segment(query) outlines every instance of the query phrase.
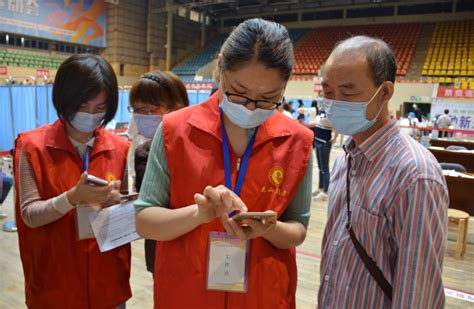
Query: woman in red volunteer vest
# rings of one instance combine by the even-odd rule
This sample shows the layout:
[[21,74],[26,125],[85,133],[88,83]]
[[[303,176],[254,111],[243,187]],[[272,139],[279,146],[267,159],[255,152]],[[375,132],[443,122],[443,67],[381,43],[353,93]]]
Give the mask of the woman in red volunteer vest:
[[[132,296],[129,283],[130,269],[130,245],[125,245],[101,254],[95,239],[78,235],[77,205],[94,205],[105,208],[120,201],[121,179],[126,179],[126,161],[128,141],[102,129],[115,115],[118,102],[118,87],[116,77],[110,64],[99,56],[82,54],[70,57],[59,67],[53,88],[53,102],[59,118],[55,123],[21,134],[16,142],[15,155],[15,172],[18,193],[16,206],[20,251],[25,280],[26,305],[30,308],[114,308],[122,306]],[[85,183],[88,174],[107,180],[110,184],[102,187]]]
[[[220,89],[206,102],[165,115],[153,141],[139,199],[135,205],[137,230],[143,237],[158,240],[155,263],[154,292],[155,308],[295,308],[297,273],[294,248],[305,240],[311,200],[312,163],[310,154],[313,136],[310,131],[277,111],[283,99],[283,94],[292,69],[293,57],[292,45],[286,29],[282,25],[260,19],[251,19],[240,24],[223,44],[218,62],[220,69]],[[270,217],[257,216],[252,219],[237,220],[236,212],[266,212]]]
[[[153,137],[164,115],[189,105],[188,95],[184,84],[175,74],[169,71],[161,71],[159,72],[149,72],[141,76],[133,85],[130,91],[129,101],[130,103],[128,110],[133,114],[133,120],[137,129],[137,134],[132,138],[132,142],[129,153],[129,171],[133,169],[135,176],[135,188],[139,193],[145,171],[149,153]],[[145,239],[145,258],[147,270],[153,273],[156,248],[156,241]]]

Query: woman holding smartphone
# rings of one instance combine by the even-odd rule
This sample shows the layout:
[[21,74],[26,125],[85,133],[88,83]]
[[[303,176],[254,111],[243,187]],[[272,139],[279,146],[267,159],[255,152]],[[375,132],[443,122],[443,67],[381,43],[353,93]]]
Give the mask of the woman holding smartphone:
[[[305,240],[311,200],[312,163],[310,158],[312,139],[312,132],[276,111],[282,102],[286,84],[292,71],[293,49],[287,30],[282,25],[260,19],[251,19],[240,24],[223,44],[218,61],[220,72],[220,89],[206,102],[166,115],[154,138],[139,198],[135,205],[137,230],[142,237],[158,240],[154,288],[155,308],[294,308],[297,274],[294,248]],[[233,220],[235,212],[277,212],[273,218]]]
[[[26,305],[30,308],[113,308],[122,306],[131,296],[129,281],[131,249],[129,244],[101,253],[95,239],[80,239],[77,229],[78,224],[77,205],[93,205],[105,207],[118,203],[120,198],[121,179],[126,179],[126,161],[128,141],[102,129],[115,115],[118,102],[118,87],[116,77],[111,66],[101,56],[82,54],[69,57],[58,69],[53,88],[53,103],[59,118],[56,122],[19,135],[14,152],[17,196],[16,207],[20,252],[25,278]],[[87,183],[88,174],[107,180],[109,184],[104,186]]]

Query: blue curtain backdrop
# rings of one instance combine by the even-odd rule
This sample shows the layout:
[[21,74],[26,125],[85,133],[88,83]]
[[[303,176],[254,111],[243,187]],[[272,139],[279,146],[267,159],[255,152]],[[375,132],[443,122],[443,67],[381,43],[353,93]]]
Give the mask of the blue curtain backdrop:
[[[36,86],[36,95],[35,92],[35,86],[25,85],[15,85],[11,86],[0,86],[0,151],[6,151],[13,148],[14,139],[20,132],[24,132],[57,120],[58,118],[52,102],[52,85],[40,85]],[[129,102],[129,91],[119,91],[119,105],[114,120],[117,122],[129,122],[131,116],[127,109]],[[188,91],[188,96],[191,106],[204,101],[209,97],[209,92]],[[12,96],[14,131],[13,134],[11,128],[10,91]]]

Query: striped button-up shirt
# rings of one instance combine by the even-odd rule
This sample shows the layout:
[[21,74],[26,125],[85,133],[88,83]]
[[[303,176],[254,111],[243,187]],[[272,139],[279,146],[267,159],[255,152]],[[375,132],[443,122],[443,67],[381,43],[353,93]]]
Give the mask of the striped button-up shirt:
[[[408,135],[401,133],[395,121],[390,121],[360,145],[355,145],[351,138],[344,147],[345,153],[336,160],[332,173],[329,194],[328,220],[323,237],[321,268],[321,284],[318,298],[319,308],[443,308],[445,300],[442,278],[442,266],[447,234],[447,212],[449,201],[447,188],[441,168],[431,153]],[[352,225],[355,235],[368,254],[375,262],[393,288],[393,301],[389,300],[364,265],[355,248],[345,227],[347,221],[346,182],[346,174],[349,172],[352,219]],[[347,171],[349,155],[351,159],[351,170]]]

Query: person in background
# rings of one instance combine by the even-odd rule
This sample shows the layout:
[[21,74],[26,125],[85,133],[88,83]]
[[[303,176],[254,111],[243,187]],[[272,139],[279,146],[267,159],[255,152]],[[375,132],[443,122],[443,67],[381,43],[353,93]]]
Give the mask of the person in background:
[[288,103],[289,109],[290,107],[290,112],[293,114],[295,111],[294,106],[294,102],[290,100]]
[[[136,125],[139,137],[143,142],[137,146],[134,152],[134,169],[136,177],[135,188],[138,193],[140,190],[145,172],[153,136],[161,123],[164,115],[184,107],[190,106],[185,86],[179,78],[174,73],[167,71],[160,72],[152,72],[144,74],[133,85],[130,91],[130,103],[129,110],[133,115],[134,122]],[[154,268],[156,245],[156,240],[145,239],[145,258],[147,270],[153,273]]]
[[[283,99],[284,90],[292,70],[294,56],[291,42],[287,29],[280,24],[256,18],[247,20],[235,28],[222,46],[219,61],[221,87],[208,101],[177,111],[165,116],[154,137],[139,200],[135,203],[137,232],[143,237],[157,240],[157,257],[155,261],[154,288],[155,308],[295,308],[295,297],[297,278],[295,247],[305,240],[311,202],[312,161],[311,156],[312,132],[277,111]],[[232,211],[276,212],[276,216],[266,220],[246,219],[239,224],[232,216]],[[234,277],[228,274],[243,271],[244,264],[248,265],[246,292],[240,293],[228,293],[234,286]],[[211,236],[218,234],[233,243],[224,242],[230,252],[221,259],[210,248]],[[222,264],[222,271],[215,272],[208,270],[208,262],[223,263],[222,259],[229,259],[227,265]],[[207,286],[208,278],[225,284],[214,286]],[[240,255],[244,249],[237,249],[237,245],[249,248],[246,254]],[[240,284],[236,287],[242,292],[244,285]]]
[[316,124],[313,129],[315,150],[319,172],[319,176],[318,189],[313,192],[314,200],[317,201],[328,201],[328,192],[330,180],[330,170],[329,165],[331,148],[338,136],[337,132],[334,131],[331,124],[328,120],[324,109],[317,111],[318,115],[316,118]]
[[[15,187],[17,191],[16,208],[20,254],[25,278],[26,305],[30,308],[122,308],[131,296],[130,279],[131,248],[129,243],[101,254],[95,238],[80,240],[77,229],[78,211],[76,207],[82,205],[94,205],[98,207],[106,207],[119,203],[121,198],[120,189],[127,186],[126,159],[129,145],[128,140],[102,129],[115,115],[118,103],[118,85],[113,69],[105,59],[97,55],[81,54],[71,56],[62,63],[56,74],[52,95],[53,103],[59,118],[56,122],[28,132],[20,133],[15,145],[14,160]],[[95,186],[87,183],[88,174],[110,181],[107,186]]]
[[324,109],[329,121],[337,132],[350,136],[344,146],[344,152],[334,163],[329,190],[328,219],[323,236],[318,303],[319,308],[444,308],[445,296],[442,277],[442,268],[447,235],[448,190],[442,170],[435,157],[425,147],[400,131],[395,121],[389,121],[388,104],[393,94],[397,68],[395,57],[389,46],[381,40],[363,36],[356,36],[338,43],[324,65],[322,85],[324,96]]
[[312,130],[314,135],[313,146],[317,160],[319,172],[319,177],[318,188],[312,192],[315,201],[327,201],[327,196],[330,178],[330,171],[329,167],[330,153],[332,146],[338,135],[336,132],[334,132],[330,123],[327,118],[323,108],[319,109],[317,100],[312,100],[312,108],[300,108],[298,111],[308,117],[309,121],[308,123],[304,123],[305,126]]
[[[0,208],[8,195],[13,184],[13,178],[1,172],[0,173]],[[7,217],[7,214],[0,209],[0,219],[3,219]]]
[[409,133],[407,134],[409,135],[415,139],[418,140],[420,137],[419,130],[415,128],[419,126],[419,123],[418,118],[417,118],[415,113],[413,112],[409,112],[408,115],[408,124],[411,128],[412,127]]
[[423,116],[421,111],[418,105],[417,104],[413,104],[413,114],[414,112],[416,119],[417,117],[418,122],[422,122],[422,116]]
[[299,99],[297,100],[298,104],[298,114],[297,119],[300,124],[305,125],[305,114],[300,112],[300,109],[305,108],[303,101],[304,100]]
[[[444,112],[444,114],[442,115],[437,119],[436,124],[439,127],[437,128],[445,129],[449,128],[451,125],[451,119],[449,116],[449,109],[445,109]],[[447,137],[449,136],[449,132],[445,131],[440,131],[438,132],[438,136],[439,138],[443,137]]]
[[292,114],[292,110],[289,104],[285,102],[283,102],[281,111],[283,115],[284,115],[292,119],[294,119]]

